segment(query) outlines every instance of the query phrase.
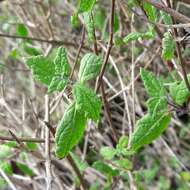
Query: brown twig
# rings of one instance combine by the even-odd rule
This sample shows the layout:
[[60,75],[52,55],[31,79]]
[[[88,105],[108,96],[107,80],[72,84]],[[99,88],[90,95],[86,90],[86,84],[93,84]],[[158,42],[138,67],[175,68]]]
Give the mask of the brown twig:
[[[51,145],[50,140],[50,134],[51,130],[47,127],[45,129],[45,161],[46,175],[47,185],[46,190],[51,190],[52,186],[52,179],[51,162],[51,152],[50,147],[51,149],[50,143]],[[49,99],[48,95],[45,95],[45,115],[44,120],[45,122],[49,122]]]
[[82,175],[78,167],[75,163],[73,159],[70,154],[68,154],[67,159],[70,164],[77,175],[79,179],[84,190],[87,190],[88,189],[88,185]]
[[[0,37],[7,38],[18,39],[29,40],[41,42],[45,43],[49,43],[53,45],[61,45],[72,46],[76,47],[78,45],[75,43],[67,41],[55,40],[51,40],[38,38],[32,37],[26,36],[28,37],[24,36],[12,35],[0,33]],[[85,48],[89,50],[91,49],[87,47],[83,47]]]
[[108,121],[112,131],[113,137],[115,142],[117,142],[118,139],[117,132],[114,127],[112,123],[111,115],[108,100],[107,102],[107,98],[105,92],[104,86],[104,82],[102,80],[101,86],[102,98],[104,106],[104,107]]
[[100,87],[101,83],[106,67],[108,63],[109,56],[113,45],[113,31],[114,21],[115,5],[115,0],[112,0],[111,9],[111,13],[110,28],[109,40],[107,50],[103,64],[101,68],[100,74],[98,78],[96,90],[96,92],[98,92]]
[[145,0],[143,1],[149,3],[158,9],[163,11],[167,13],[171,16],[177,20],[178,20],[183,23],[190,23],[190,18],[189,18],[186,16],[180,13],[169,7],[166,7],[165,5],[155,2],[157,1],[151,0]]
[[[104,87],[104,83],[102,80],[101,85],[101,91],[103,103],[105,111],[108,121],[109,125],[110,125],[113,136],[114,141],[117,142],[118,138],[117,133],[113,125],[112,121],[111,114],[108,101],[107,100],[107,99]],[[93,30],[94,42],[93,40],[94,48],[94,52],[97,56],[99,54],[98,49],[97,42],[96,33],[94,25],[93,26]],[[91,16],[93,20],[93,15],[91,12]]]

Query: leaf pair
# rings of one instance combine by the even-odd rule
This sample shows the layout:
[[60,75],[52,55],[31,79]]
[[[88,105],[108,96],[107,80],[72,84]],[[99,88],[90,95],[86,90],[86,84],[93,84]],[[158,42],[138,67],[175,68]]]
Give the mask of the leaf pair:
[[148,94],[151,98],[147,101],[148,111],[148,113],[137,122],[135,129],[132,135],[131,142],[131,148],[132,150],[136,150],[143,146],[143,145],[151,143],[153,140],[160,136],[163,131],[165,130],[168,125],[170,121],[170,116],[167,112],[167,104],[166,93],[163,85],[161,81],[155,77],[152,73],[147,71],[143,69],[141,69],[141,77],[144,83],[145,88]]
[[37,80],[44,84],[48,86],[48,92],[59,91],[63,90],[67,84],[70,71],[70,67],[68,61],[66,52],[65,48],[61,47],[57,50],[57,54],[53,62],[49,57],[44,57],[43,55],[35,56],[32,57],[27,59],[26,62],[27,66],[32,70],[33,77]]
[[61,158],[65,157],[74,146],[78,143],[82,136],[84,132],[86,123],[88,118],[98,122],[100,115],[101,106],[101,102],[93,90],[89,89],[84,83],[89,80],[95,78],[99,73],[102,63],[102,59],[98,56],[92,53],[88,53],[82,58],[78,75],[78,81],[73,87],[72,93],[73,91],[74,102],[67,108],[63,117],[57,128],[55,140],[56,144],[56,153],[57,157]]
[[74,99],[75,101],[71,104],[69,106],[66,110],[61,121],[58,126],[56,132],[55,140],[56,144],[56,153],[57,157],[61,158],[66,156],[69,152],[78,142],[81,138],[84,132],[86,123],[88,118],[92,119],[92,120],[96,121],[99,119],[101,107],[101,102],[97,96],[93,91],[83,84],[78,83],[73,86],[73,93]]

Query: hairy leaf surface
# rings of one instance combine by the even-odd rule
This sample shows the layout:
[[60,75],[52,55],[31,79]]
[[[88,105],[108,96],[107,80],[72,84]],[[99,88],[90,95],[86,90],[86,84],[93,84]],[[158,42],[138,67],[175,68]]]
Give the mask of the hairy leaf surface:
[[163,85],[160,80],[156,78],[152,72],[146,71],[146,70],[141,68],[140,72],[141,76],[142,79],[146,90],[150,97],[160,97],[165,96],[165,90],[163,86]]
[[80,111],[76,109],[75,103],[73,103],[69,105],[64,114],[62,119],[58,125],[55,136],[56,149],[56,153],[57,157],[61,158],[65,157],[74,146],[78,143],[84,132],[86,123],[86,119],[84,114],[80,109]]
[[63,47],[59,47],[57,51],[57,54],[54,60],[55,68],[55,74],[58,74],[62,76],[69,76],[70,72],[70,67],[67,57],[66,49]]
[[175,49],[176,45],[174,40],[170,32],[166,32],[164,35],[164,38],[162,40],[162,57],[166,60],[171,60],[174,56]]
[[143,7],[150,21],[156,22],[157,18],[156,12],[156,8],[150,4],[145,2],[144,4],[143,2]]
[[132,150],[136,150],[143,146],[144,145],[151,143],[154,140],[161,135],[161,133],[165,130],[169,123],[171,118],[170,115],[162,114],[160,114],[155,117],[153,117],[149,114],[147,114],[137,122],[135,129],[132,135],[131,144],[131,148]]
[[48,86],[48,92],[59,91],[63,90],[67,84],[69,75],[70,73],[70,67],[68,62],[67,55],[65,48],[61,47],[57,49],[56,56],[54,60],[54,64],[51,57],[45,57],[41,55],[32,57],[27,59],[26,63],[28,66],[32,71],[33,77],[37,80]]
[[125,42],[123,43],[127,43],[126,44],[132,41],[134,41],[140,39],[150,39],[154,37],[155,35],[154,31],[151,27],[149,30],[150,31],[148,31],[144,33],[137,32],[133,32],[129,33],[126,37],[124,37],[123,41]]
[[33,78],[43,83],[44,84],[48,85],[50,84],[53,77],[54,77],[55,71],[54,65],[51,61],[51,60],[41,55],[38,56],[34,56],[30,58],[29,57],[26,61],[27,66],[32,70]]
[[84,24],[87,31],[88,37],[90,41],[93,41],[94,39],[94,22],[92,17],[91,14],[86,12],[87,13],[83,13]]
[[96,1],[97,0],[80,0],[79,5],[78,13],[79,12],[80,13],[84,12],[88,12],[88,11],[92,10],[93,7]]
[[166,112],[167,105],[167,101],[166,97],[162,96],[164,97],[154,97],[150,98],[147,102],[148,112],[154,117],[156,115],[161,113],[162,111],[162,114],[165,110]]
[[88,53],[82,58],[80,67],[78,77],[79,75],[79,79],[81,83],[82,83],[93,78],[97,77],[98,73],[99,74],[101,67],[103,61],[101,57],[98,56],[93,53]]
[[178,84],[177,82],[173,83],[170,87],[170,94],[174,102],[179,105],[183,105],[187,100],[190,94],[186,86],[184,81],[182,81]]
[[85,112],[86,112],[88,118],[90,118],[96,121],[98,120],[100,116],[101,106],[101,102],[99,98],[97,96],[94,91],[93,91],[89,88],[87,86],[78,83],[73,86],[73,92],[74,98],[76,102],[77,109],[81,110]]
[[48,93],[50,93],[54,91],[59,91],[63,90],[66,86],[68,82],[68,78],[64,77],[62,78],[59,76],[54,76],[49,86],[48,87]]
[[164,24],[171,25],[172,25],[173,21],[172,23],[172,19],[170,15],[163,11],[160,11],[161,17],[163,20]]

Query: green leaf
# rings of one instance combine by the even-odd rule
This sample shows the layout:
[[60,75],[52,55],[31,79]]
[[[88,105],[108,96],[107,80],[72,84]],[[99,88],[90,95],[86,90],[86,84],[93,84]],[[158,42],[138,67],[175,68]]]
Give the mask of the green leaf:
[[181,178],[186,182],[190,182],[190,176],[189,172],[183,171],[180,173]]
[[78,13],[79,12],[80,13],[87,12],[91,10],[92,10],[93,7],[96,1],[97,0],[80,0],[79,5]]
[[114,24],[113,29],[115,34],[119,29],[119,17],[117,13],[115,13],[114,18]]
[[156,8],[150,4],[145,2],[143,3],[143,7],[150,21],[156,22],[157,18],[156,12]]
[[94,22],[92,17],[90,13],[83,13],[84,24],[87,31],[88,37],[88,38],[92,43],[95,39],[94,38]]
[[48,92],[59,91],[63,90],[67,84],[68,83],[68,79],[70,72],[70,67],[68,62],[67,55],[65,48],[61,47],[57,49],[56,56],[54,60],[54,63],[51,62],[52,58],[50,57],[45,57],[41,55],[39,56],[34,56],[26,60],[26,63],[28,66],[32,71],[34,78],[39,81],[48,86]]
[[168,125],[170,121],[171,117],[170,115],[164,114],[157,115],[157,117],[153,117],[149,114],[147,114],[137,122],[135,129],[132,135],[131,142],[131,148],[132,150],[136,150],[143,146],[144,145],[151,143],[154,140],[161,135],[161,133],[165,130]]
[[167,107],[167,101],[166,97],[162,96],[164,97],[154,97],[150,98],[147,102],[148,112],[153,116],[158,115],[156,114],[164,113],[162,112],[166,111]]
[[99,98],[97,96],[94,91],[93,91],[88,87],[82,84],[78,83],[76,83],[73,87],[73,95],[76,102],[76,106],[78,110],[83,110],[81,111],[86,112],[87,117],[92,119],[92,120],[96,121],[98,120],[100,116],[101,106],[101,102]]
[[88,53],[82,58],[80,67],[78,77],[79,75],[79,79],[81,83],[82,83],[91,79],[96,78],[100,71],[101,67],[101,66],[103,62],[102,58],[98,56],[93,53]]
[[113,161],[114,165],[116,165],[119,169],[130,170],[131,170],[133,166],[132,163],[132,162],[125,158],[121,158],[121,159]]
[[60,76],[57,76],[53,77],[53,78],[49,86],[48,87],[48,93],[50,93],[54,91],[60,91],[64,89],[68,83],[68,78],[65,77],[61,78]]
[[172,23],[172,19],[170,15],[163,11],[160,11],[161,17],[164,23],[164,24],[168,25],[172,25],[173,21]]
[[55,68],[55,74],[57,74],[63,76],[69,76],[70,72],[70,67],[67,57],[66,49],[63,47],[59,47],[57,51],[57,52],[56,56],[54,60]]
[[120,37],[117,35],[115,35],[114,38],[114,45],[117,47],[119,47],[124,44],[122,37]]
[[154,37],[155,35],[154,31],[151,27],[149,30],[150,31],[144,32],[146,33],[135,32],[129,33],[126,37],[125,36],[123,40],[124,42],[124,43],[128,44],[129,42],[138,40],[139,39],[150,39]]
[[160,80],[155,77],[153,73],[145,70],[146,69],[141,68],[140,72],[142,80],[143,80],[144,85],[147,92],[150,97],[160,97],[165,96],[165,90],[163,85]]
[[65,48],[61,47],[59,48],[58,48],[56,56],[54,60],[55,69],[55,73],[54,77],[53,77],[51,82],[48,87],[48,92],[50,93],[54,91],[60,91],[64,89],[68,82],[68,80],[70,72],[70,66],[67,58],[67,54]]
[[175,82],[171,85],[169,91],[170,89],[170,94],[172,98],[175,103],[182,106],[187,100],[190,95],[190,94],[186,86],[184,81],[179,82],[181,83]]
[[26,43],[23,43],[22,47],[25,52],[29,55],[32,56],[36,56],[41,54],[40,50],[39,50],[36,48]]
[[118,149],[122,149],[126,148],[126,147],[128,144],[128,137],[126,136],[121,136],[118,143],[116,147]]
[[78,142],[81,138],[84,132],[86,123],[86,119],[83,112],[80,110],[79,112],[76,108],[75,103],[72,103],[66,110],[64,114],[62,119],[58,125],[55,136],[56,150],[56,156],[60,158],[62,158],[66,156],[69,152]]
[[104,159],[107,160],[112,160],[110,159],[114,158],[115,154],[116,154],[116,150],[114,148],[106,147],[101,147],[100,151],[101,157],[102,155]]
[[78,14],[76,13],[74,13],[71,17],[71,24],[73,28],[75,28],[79,27],[80,23],[78,18]]
[[[17,146],[17,142],[15,141],[10,141],[5,143],[1,146],[7,146],[8,148],[12,148]],[[0,147],[0,151],[1,153],[1,149]],[[5,152],[6,152],[6,151],[5,150]]]
[[29,57],[26,61],[27,66],[32,70],[33,78],[41,82],[46,85],[49,85],[51,83],[52,79],[53,78],[55,73],[55,69],[54,65],[51,61],[51,60],[46,57],[45,57],[41,55],[37,56],[34,56],[30,58]]
[[142,38],[142,33],[136,32],[131,32],[133,33],[129,33],[123,40],[126,44],[130,42],[130,41],[134,41],[140,39],[138,38]]
[[28,32],[27,29],[24,24],[17,24],[16,31],[16,32],[19,36],[23,36],[24,37],[28,36]]
[[33,151],[37,150],[38,146],[36,143],[30,142],[26,142],[26,146],[29,150]]
[[174,56],[174,55],[176,44],[170,32],[166,32],[164,35],[164,38],[162,40],[162,55],[163,59],[167,61],[167,60],[171,60]]
[[104,26],[105,22],[105,16],[106,18],[105,11],[99,7],[94,11],[93,20],[94,18],[94,23],[95,27],[99,29],[100,30],[102,30]]
[[127,0],[126,2],[128,7],[131,8],[135,7],[139,5],[138,0]]
[[10,175],[14,175],[13,174],[12,166],[6,161],[4,161],[0,160],[0,167],[6,174],[12,176]]
[[103,162],[99,161],[96,162],[92,164],[94,165],[92,167],[94,168],[105,175],[113,177],[118,175],[119,171],[118,173],[118,170],[115,170],[113,169],[108,165]]
[[25,164],[18,162],[16,162],[17,167],[26,175],[28,176],[32,176],[30,177],[34,176],[34,173],[32,169],[31,169]]

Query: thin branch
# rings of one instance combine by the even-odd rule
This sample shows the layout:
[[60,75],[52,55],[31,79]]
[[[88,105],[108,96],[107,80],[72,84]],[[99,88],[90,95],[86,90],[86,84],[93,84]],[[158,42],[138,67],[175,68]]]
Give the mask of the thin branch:
[[109,56],[113,45],[113,32],[114,34],[113,30],[114,22],[115,4],[115,0],[112,0],[111,9],[111,13],[110,28],[109,40],[107,50],[103,64],[101,68],[100,74],[98,78],[96,90],[96,92],[98,92],[100,87],[101,83],[106,67],[108,63]]
[[[133,127],[135,124],[135,118],[136,120],[135,115],[135,69],[134,54],[135,43],[136,42],[132,41],[131,46],[131,80],[132,86],[131,90],[132,94],[132,115]],[[132,14],[131,25],[131,32],[134,32],[135,30],[134,25],[133,27],[134,21],[134,14]]]
[[[102,79],[101,84],[101,91],[102,97],[104,108],[107,118],[108,122],[112,132],[114,141],[117,142],[118,139],[117,132],[114,127],[113,124],[111,116],[111,114],[108,101],[107,100],[107,99],[104,87],[104,82]],[[93,26],[93,30],[94,42],[93,40],[94,48],[94,52],[96,55],[100,55],[99,54],[97,43],[97,40],[96,33],[94,25]],[[91,16],[93,20],[93,15],[91,12]]]
[[107,102],[107,98],[105,92],[104,86],[104,82],[102,80],[101,86],[102,98],[104,106],[104,107],[108,121],[112,131],[113,137],[115,142],[119,141],[118,140],[117,132],[113,125],[111,117],[111,114],[108,101]]
[[166,7],[165,5],[158,3],[154,0],[145,0],[143,1],[149,3],[158,9],[163,11],[167,13],[171,16],[177,20],[178,20],[183,23],[190,23],[190,18],[188,18],[188,17],[184,15],[169,7]]
[[[36,41],[40,42],[47,43],[54,45],[59,45],[72,46],[76,47],[78,45],[75,43],[67,41],[55,40],[51,40],[38,38],[32,37],[26,36],[28,37],[24,36],[12,35],[0,33],[0,37],[7,38],[18,39],[29,40]],[[90,48],[86,47],[83,48],[90,50]]]
[[[45,129],[45,164],[47,179],[46,177],[47,183],[47,185],[46,190],[51,190],[52,186],[52,179],[51,164],[51,160],[50,143],[50,132],[51,132],[49,128],[47,126]],[[48,123],[49,121],[49,99],[48,95],[45,95],[45,114],[44,121]]]
[[82,175],[78,167],[75,163],[73,159],[70,154],[68,154],[67,159],[70,164],[77,175],[79,179],[84,190],[87,190],[88,189],[88,185]]

